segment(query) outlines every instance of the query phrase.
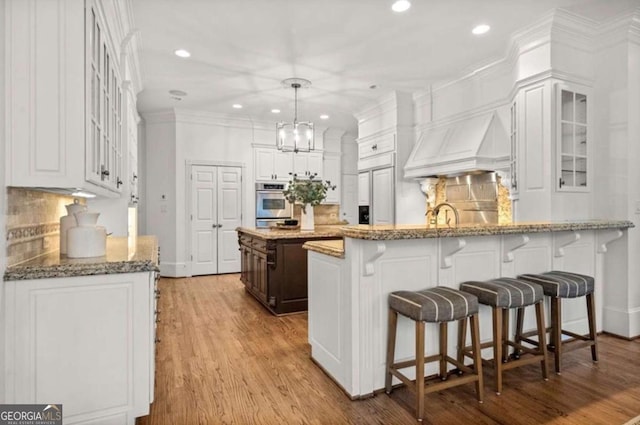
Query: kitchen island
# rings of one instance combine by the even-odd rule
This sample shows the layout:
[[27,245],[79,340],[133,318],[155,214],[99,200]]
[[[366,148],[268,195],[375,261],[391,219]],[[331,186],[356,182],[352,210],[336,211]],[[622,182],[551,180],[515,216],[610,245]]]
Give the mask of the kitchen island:
[[340,230],[341,226],[331,225],[317,225],[313,231],[301,231],[297,228],[281,228],[269,229],[240,227],[236,229],[238,233],[239,248],[241,252],[241,280],[245,285],[245,289],[270,311],[276,315],[307,311],[307,253],[302,247],[305,242],[315,240],[329,240],[341,238]]
[[[629,221],[592,221],[519,223],[504,225],[473,225],[436,229],[425,225],[345,226],[340,231],[344,238],[342,251],[337,243],[310,242],[304,246],[308,251],[309,301],[309,340],[313,360],[335,380],[352,399],[367,397],[384,387],[387,319],[387,297],[390,292],[398,290],[418,290],[436,286],[458,287],[460,283],[469,280],[486,280],[499,277],[514,277],[523,273],[536,273],[552,270],[564,270],[595,276],[596,283],[597,329],[615,333],[620,325],[619,307],[626,279],[618,275],[618,261],[626,248],[627,229],[635,226]],[[565,299],[563,303],[563,328],[579,333],[587,333],[587,320],[584,299]],[[414,323],[400,316],[398,324],[396,359],[411,358],[414,352]],[[488,307],[480,306],[480,331],[483,342],[491,339],[491,313]],[[435,324],[427,324],[426,338],[426,355],[434,354],[438,339]],[[456,341],[455,332],[449,332],[449,351],[454,353]],[[525,329],[534,329],[535,319],[528,315],[525,319]],[[435,365],[427,365],[427,374],[436,373]]]
[[105,423],[134,424],[136,417],[147,415],[154,396],[155,355],[157,310],[158,246],[156,237],[145,236],[134,238],[107,237],[106,256],[77,259],[62,256],[56,251],[19,265],[8,267],[4,276],[6,370],[1,384],[5,386],[6,403],[63,403],[64,424]]

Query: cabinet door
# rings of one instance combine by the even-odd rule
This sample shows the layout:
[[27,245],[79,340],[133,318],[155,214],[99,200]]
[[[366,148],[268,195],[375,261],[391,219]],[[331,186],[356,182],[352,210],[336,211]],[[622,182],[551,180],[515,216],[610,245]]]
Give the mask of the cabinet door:
[[308,175],[308,154],[299,152],[294,154],[293,155],[293,173],[295,173],[298,178],[306,178]]
[[6,397],[6,403],[46,403],[51,399],[64,404],[64,423],[86,423],[101,419],[107,421],[117,415],[122,418],[148,414],[153,374],[149,363],[152,355],[153,327],[151,307],[153,303],[153,278],[146,272],[23,281],[7,284],[5,305],[11,306],[7,318],[7,338],[15,343],[8,352],[6,366],[13,372],[7,376],[7,387],[13,390]]
[[255,180],[274,180],[274,163],[275,151],[274,149],[260,148],[256,148],[254,151],[254,160]]
[[276,150],[274,157],[274,179],[280,181],[288,181],[291,177],[290,173],[292,172],[293,162],[292,152],[282,152]]
[[324,161],[324,167],[323,178],[331,182],[331,184],[336,185],[336,189],[327,191],[327,197],[323,203],[328,204],[340,204],[342,186],[340,169],[340,165],[341,160],[340,156],[328,156]]
[[267,264],[267,258],[266,254],[254,250],[252,255],[253,261],[253,275],[254,279],[252,283],[252,288],[254,292],[262,301],[267,302],[268,283]]
[[372,171],[372,206],[373,224],[394,224],[394,171],[393,167]]
[[93,2],[89,2],[90,7],[87,7],[86,30],[87,91],[86,96],[87,123],[86,148],[86,180],[115,191],[120,191],[124,176],[124,170],[123,163],[124,159],[122,119],[123,101],[119,66],[107,35],[105,22],[100,10]]
[[316,175],[316,179],[320,179],[325,178],[323,167],[323,153],[313,152],[312,153],[308,153],[307,168],[309,175]]
[[558,189],[564,191],[589,191],[589,167],[590,161],[589,156],[591,132],[589,128],[589,119],[590,109],[588,91],[584,89],[580,89],[573,86],[563,84],[558,86],[556,94],[558,103],[557,136],[557,161]]
[[358,206],[365,205],[370,205],[370,172],[365,172],[358,175]]

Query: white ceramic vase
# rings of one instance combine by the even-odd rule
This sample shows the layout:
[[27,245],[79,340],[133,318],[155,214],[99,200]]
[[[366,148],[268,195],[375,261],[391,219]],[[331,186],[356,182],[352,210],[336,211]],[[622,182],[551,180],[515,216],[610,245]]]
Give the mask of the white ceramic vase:
[[60,254],[67,254],[67,232],[69,229],[77,226],[77,221],[75,215],[76,212],[86,211],[87,206],[79,203],[79,202],[76,198],[73,204],[69,204],[65,205],[67,212],[66,216],[61,217],[60,222]]
[[300,231],[314,231],[314,213],[313,206],[306,204],[304,209],[301,210]]

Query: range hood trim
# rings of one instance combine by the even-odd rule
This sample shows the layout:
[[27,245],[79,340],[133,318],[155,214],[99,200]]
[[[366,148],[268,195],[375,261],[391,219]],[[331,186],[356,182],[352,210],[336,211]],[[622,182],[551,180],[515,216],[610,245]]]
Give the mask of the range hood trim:
[[[499,122],[496,111],[469,119],[431,128],[420,135],[404,167],[404,178],[421,178],[437,175],[448,175],[472,172],[480,170],[495,171],[510,168],[510,148],[506,132]],[[422,144],[432,143],[428,150],[433,151],[436,147],[438,152],[431,157],[418,157],[419,153],[424,155]],[[451,151],[463,143],[468,143],[456,151]],[[462,135],[467,136],[464,140],[460,140]],[[445,154],[441,154],[444,149],[449,151]],[[466,141],[472,139],[471,144]]]

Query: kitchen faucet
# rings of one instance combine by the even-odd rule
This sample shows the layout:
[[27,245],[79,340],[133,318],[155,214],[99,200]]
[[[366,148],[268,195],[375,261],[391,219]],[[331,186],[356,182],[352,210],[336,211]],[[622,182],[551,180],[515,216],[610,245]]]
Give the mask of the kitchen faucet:
[[[455,227],[457,227],[459,223],[459,214],[457,209],[451,204],[446,202],[442,202],[434,207],[433,209],[428,209],[425,215],[427,216],[427,221],[430,213],[434,217],[436,230],[438,224],[437,219],[439,212],[442,207],[449,207],[453,211],[455,218]],[[449,217],[446,221],[447,227],[451,227],[450,223],[451,219]]]

